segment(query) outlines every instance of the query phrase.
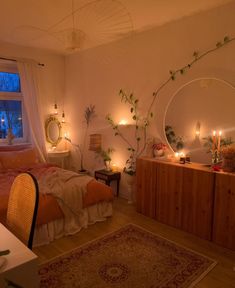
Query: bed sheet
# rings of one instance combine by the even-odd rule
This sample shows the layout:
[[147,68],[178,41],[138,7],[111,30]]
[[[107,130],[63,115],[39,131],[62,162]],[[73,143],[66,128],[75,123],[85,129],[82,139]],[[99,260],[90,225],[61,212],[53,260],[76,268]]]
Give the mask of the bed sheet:
[[28,171],[36,177],[38,181],[40,194],[39,201],[39,207],[37,219],[37,227],[62,218],[66,218],[70,223],[75,214],[79,215],[83,209],[92,205],[105,201],[109,202],[113,200],[113,196],[111,188],[97,181],[93,178],[89,176],[80,175],[72,171],[65,170],[51,164],[46,163],[36,164],[29,167],[23,167],[16,169],[10,169],[0,172],[0,222],[5,223],[8,199],[9,191],[15,177],[20,173]]

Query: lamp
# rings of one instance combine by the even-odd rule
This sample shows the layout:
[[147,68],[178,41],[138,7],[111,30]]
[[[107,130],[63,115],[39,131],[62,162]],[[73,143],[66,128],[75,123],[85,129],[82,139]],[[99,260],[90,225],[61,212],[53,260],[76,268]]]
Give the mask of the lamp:
[[58,113],[58,107],[56,103],[54,105],[54,114],[57,115]]
[[[33,40],[40,40],[41,44],[45,40],[43,45],[47,48],[48,36],[52,37],[52,41],[56,39],[57,41],[51,44],[57,48],[63,48],[68,52],[74,52],[78,50],[91,48],[102,44],[121,39],[121,38],[129,36],[134,30],[131,16],[124,5],[118,0],[104,0],[82,1],[76,1],[81,4],[76,8],[74,0],[71,0],[71,11],[64,15],[63,17],[46,29],[44,27],[26,26],[18,27],[16,35],[23,42],[28,39],[29,35],[33,35]],[[61,1],[61,3],[67,8],[68,4],[68,0]]]
[[62,121],[60,122],[65,123],[65,114],[63,110],[62,115]]
[[201,125],[199,121],[197,121],[195,129],[195,138],[198,139],[199,139],[200,135],[200,129]]
[[94,151],[96,152],[101,150],[102,135],[100,134],[90,134],[90,137],[89,150]]

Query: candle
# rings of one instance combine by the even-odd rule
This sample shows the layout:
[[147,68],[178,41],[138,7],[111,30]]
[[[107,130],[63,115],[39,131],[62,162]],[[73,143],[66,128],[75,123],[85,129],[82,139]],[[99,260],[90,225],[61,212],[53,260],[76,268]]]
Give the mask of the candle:
[[219,131],[218,142],[218,147],[217,148],[219,153],[220,149],[220,145],[221,139],[222,131]]
[[216,147],[216,132],[214,129],[213,134],[213,136],[212,141],[213,139],[212,148],[212,152],[214,152]]

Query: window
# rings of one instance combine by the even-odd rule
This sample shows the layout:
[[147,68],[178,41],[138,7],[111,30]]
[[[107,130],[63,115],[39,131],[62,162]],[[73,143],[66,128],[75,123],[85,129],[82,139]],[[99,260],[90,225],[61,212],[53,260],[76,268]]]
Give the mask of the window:
[[23,97],[21,92],[20,81],[20,77],[15,63],[7,65],[1,65],[0,61],[0,142],[4,143],[8,140],[6,140],[9,129],[10,129],[14,136],[14,142],[25,142],[26,140],[27,125],[24,109]]

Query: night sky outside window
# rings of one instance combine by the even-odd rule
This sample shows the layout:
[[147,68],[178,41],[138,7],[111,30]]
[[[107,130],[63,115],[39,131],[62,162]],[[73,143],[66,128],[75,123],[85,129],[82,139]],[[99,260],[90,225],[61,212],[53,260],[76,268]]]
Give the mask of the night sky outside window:
[[21,138],[23,137],[23,133],[22,112],[22,101],[18,100],[0,100],[0,138],[2,139],[6,138],[7,134],[9,128],[11,128],[13,133],[16,138]]
[[20,78],[18,73],[0,72],[0,92],[19,92],[21,91],[20,86]]

